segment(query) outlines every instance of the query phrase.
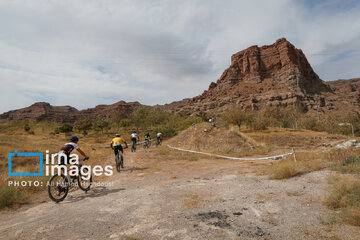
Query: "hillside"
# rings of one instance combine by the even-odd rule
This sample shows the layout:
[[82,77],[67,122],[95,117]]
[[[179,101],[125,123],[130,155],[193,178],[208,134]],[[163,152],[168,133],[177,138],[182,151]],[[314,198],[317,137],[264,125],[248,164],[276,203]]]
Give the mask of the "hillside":
[[201,123],[190,127],[167,141],[167,144],[189,150],[226,155],[236,157],[273,155],[282,154],[290,151],[293,147],[297,149],[306,149],[306,151],[319,150],[325,150],[338,144],[346,140],[348,138],[342,135],[330,134],[323,132],[317,132],[306,130],[286,130],[278,131],[278,129],[270,129],[266,131],[253,131],[243,128],[240,133],[236,127],[230,126],[224,126],[219,123]]
[[44,102],[38,102],[28,107],[20,109],[7,112],[0,115],[0,123],[3,123],[28,119],[31,120],[44,121],[56,123],[62,123],[67,122],[72,123],[81,118],[87,118],[94,119],[98,116],[109,117],[115,112],[119,111],[125,114],[129,114],[139,107],[144,106],[137,102],[131,102],[127,103],[123,101],[118,102],[110,105],[99,105],[94,108],[90,108],[85,110],[80,110],[80,111],[73,107],[69,106],[53,106],[48,103]]

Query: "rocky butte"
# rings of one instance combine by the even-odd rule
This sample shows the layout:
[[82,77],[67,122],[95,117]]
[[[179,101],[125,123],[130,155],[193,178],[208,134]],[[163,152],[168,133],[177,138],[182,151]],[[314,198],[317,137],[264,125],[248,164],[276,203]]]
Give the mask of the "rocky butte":
[[[305,111],[310,112],[314,111],[318,112],[335,111],[359,111],[359,101],[350,98],[344,94],[340,94],[339,90],[345,91],[348,82],[341,84],[336,81],[328,83],[322,81],[312,68],[302,50],[296,48],[288,41],[283,37],[273,44],[260,47],[256,46],[252,46],[244,50],[234,54],[231,58],[231,63],[230,67],[226,69],[216,83],[212,82],[207,90],[200,95],[185,101],[176,102],[166,105],[166,108],[174,112],[187,112],[191,114],[196,112],[221,111],[225,109],[227,104],[237,104],[246,109],[257,110],[275,106],[280,107],[285,107],[297,104],[303,107]],[[353,88],[358,89],[359,84],[352,83]],[[339,101],[344,101],[340,105]]]

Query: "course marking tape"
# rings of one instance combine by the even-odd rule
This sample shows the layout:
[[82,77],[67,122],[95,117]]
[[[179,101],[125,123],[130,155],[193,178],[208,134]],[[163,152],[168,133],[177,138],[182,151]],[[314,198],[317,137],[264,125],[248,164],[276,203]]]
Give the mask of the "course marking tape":
[[295,154],[295,152],[294,150],[290,153],[283,154],[279,155],[266,157],[256,158],[241,158],[225,156],[220,155],[216,154],[207,153],[203,152],[199,152],[191,150],[188,150],[171,146],[172,145],[167,145],[167,147],[173,149],[181,151],[193,153],[206,155],[211,156],[228,159],[239,160],[253,161],[256,160],[266,160],[270,159],[277,160],[281,159],[287,156],[289,156]]

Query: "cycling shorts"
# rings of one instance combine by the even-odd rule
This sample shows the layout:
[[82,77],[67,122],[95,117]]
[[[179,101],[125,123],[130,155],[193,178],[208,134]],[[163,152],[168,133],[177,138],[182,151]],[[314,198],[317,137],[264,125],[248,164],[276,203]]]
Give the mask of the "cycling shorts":
[[114,154],[117,155],[120,151],[122,154],[123,150],[123,149],[121,145],[117,145],[119,146],[114,146],[113,150],[114,148]]

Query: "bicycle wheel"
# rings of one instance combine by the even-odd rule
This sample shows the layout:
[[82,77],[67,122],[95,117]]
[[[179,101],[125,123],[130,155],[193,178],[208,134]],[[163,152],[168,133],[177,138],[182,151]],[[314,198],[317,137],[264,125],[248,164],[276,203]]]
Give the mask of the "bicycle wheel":
[[120,162],[121,168],[124,168],[124,159],[123,154],[120,154],[121,158],[120,156]]
[[49,194],[50,199],[54,201],[55,202],[59,202],[63,201],[66,197],[68,193],[69,189],[69,182],[67,178],[62,174],[60,175],[56,174],[51,177],[47,184],[48,196]]
[[80,166],[78,178],[77,177],[79,188],[82,190],[86,192],[90,190],[92,183],[92,179],[91,170],[90,170],[87,168],[83,168],[83,166]]
[[116,168],[119,173],[120,171],[120,165],[121,167],[120,160],[119,154],[120,156],[119,152],[116,156]]

